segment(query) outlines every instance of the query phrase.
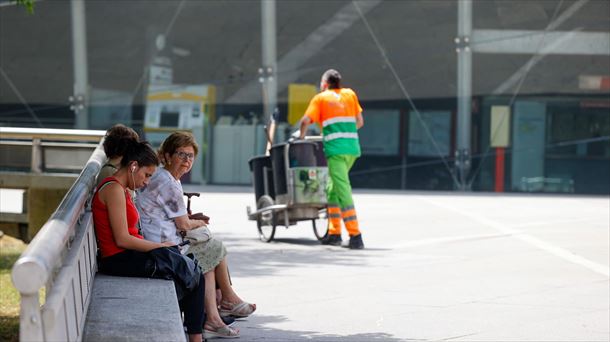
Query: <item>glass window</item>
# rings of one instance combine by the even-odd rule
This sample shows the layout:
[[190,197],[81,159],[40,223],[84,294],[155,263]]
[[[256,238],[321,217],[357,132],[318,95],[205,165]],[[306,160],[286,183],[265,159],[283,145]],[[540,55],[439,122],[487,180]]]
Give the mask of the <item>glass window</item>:
[[409,116],[409,155],[414,156],[437,157],[441,156],[445,157],[449,155],[451,143],[450,139],[451,135],[451,112],[447,111],[425,111],[418,114],[412,111]]
[[552,157],[578,157],[582,158],[591,157],[610,157],[610,109],[603,106],[605,101],[585,100],[577,102],[553,104],[548,106],[547,119],[550,125],[547,137],[547,156]]
[[365,111],[364,115],[365,124],[359,132],[360,141],[362,153],[368,155],[395,156],[399,155],[400,135],[400,112],[397,110],[382,110],[373,109]]

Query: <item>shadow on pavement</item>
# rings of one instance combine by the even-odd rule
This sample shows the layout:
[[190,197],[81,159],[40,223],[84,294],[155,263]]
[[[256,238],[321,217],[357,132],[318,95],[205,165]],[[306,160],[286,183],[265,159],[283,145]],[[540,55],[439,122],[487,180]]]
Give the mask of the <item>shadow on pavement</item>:
[[314,331],[299,331],[283,330],[263,326],[270,323],[279,323],[289,320],[283,316],[267,316],[258,314],[251,317],[246,321],[238,321],[238,327],[241,331],[241,338],[250,341],[325,341],[333,342],[348,341],[366,342],[364,341],[385,341],[389,342],[400,341],[416,341],[416,340],[396,338],[389,334],[380,332],[376,333],[365,333],[345,335],[324,334]]
[[282,243],[300,245],[317,246],[321,246],[319,241],[315,240],[316,239],[296,238],[276,238],[275,240],[274,238],[274,243]]
[[[297,238],[275,238],[272,243],[294,245],[318,246],[322,250],[326,248],[339,249],[339,247],[324,246],[320,244],[320,243],[317,239]],[[364,253],[376,251],[390,251],[390,248],[374,248],[366,247],[365,251],[354,251],[352,252]],[[342,248],[345,252],[349,252],[349,250]]]
[[268,244],[251,239],[236,238],[219,235],[219,239],[224,242],[228,249],[229,267],[233,273],[245,277],[266,277],[273,276],[278,272],[287,267],[293,267],[327,265],[353,267],[362,267],[368,265],[368,259],[375,257],[384,257],[380,252],[386,249],[379,249],[351,250],[337,247],[321,246],[316,240],[298,239],[280,239]]

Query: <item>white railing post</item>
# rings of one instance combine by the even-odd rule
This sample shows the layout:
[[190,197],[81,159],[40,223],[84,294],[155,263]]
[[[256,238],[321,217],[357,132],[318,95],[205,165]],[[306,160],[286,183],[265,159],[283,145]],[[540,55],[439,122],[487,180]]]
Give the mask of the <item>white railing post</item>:
[[39,293],[27,294],[21,293],[20,325],[20,331],[19,333],[20,341],[44,341],[44,335],[42,325],[39,297]]

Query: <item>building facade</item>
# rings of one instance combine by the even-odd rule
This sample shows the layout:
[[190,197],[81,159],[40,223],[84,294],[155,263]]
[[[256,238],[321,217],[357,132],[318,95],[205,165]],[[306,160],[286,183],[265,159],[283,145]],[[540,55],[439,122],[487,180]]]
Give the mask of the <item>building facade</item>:
[[248,158],[263,152],[265,141],[263,126],[274,111],[281,121],[275,142],[283,141],[292,130],[325,69],[336,68],[342,73],[344,86],[355,89],[364,109],[365,126],[360,133],[363,155],[352,170],[353,187],[396,189],[610,194],[610,59],[610,1],[510,0],[354,1],[109,1],[36,1],[33,15],[14,3],[0,2],[0,126],[81,128],[104,129],[119,121],[156,140],[161,132],[179,129],[195,130],[202,146],[196,180],[216,184],[249,184]]

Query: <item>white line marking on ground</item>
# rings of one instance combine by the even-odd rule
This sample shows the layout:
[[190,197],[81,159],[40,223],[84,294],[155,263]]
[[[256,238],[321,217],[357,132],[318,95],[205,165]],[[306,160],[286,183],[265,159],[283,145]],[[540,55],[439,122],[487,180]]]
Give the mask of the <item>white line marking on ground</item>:
[[507,234],[503,233],[501,234],[486,234],[468,235],[449,237],[438,238],[424,239],[412,241],[404,242],[390,246],[390,248],[395,249],[406,248],[437,244],[454,242],[485,239],[496,238],[510,236],[513,234]]
[[527,234],[518,231],[507,226],[479,215],[472,214],[468,212],[461,210],[452,207],[429,199],[425,197],[417,197],[421,200],[436,206],[459,214],[470,218],[480,223],[506,234],[511,235],[531,245],[563,259],[584,267],[597,273],[610,278],[610,267],[594,262],[575,254],[570,251],[552,244]]
[[512,225],[512,227],[520,228],[522,227],[543,226],[553,225],[563,223],[567,223],[588,222],[594,222],[595,220],[591,218],[581,218],[577,219],[573,219],[557,221],[550,221],[552,220],[544,221],[533,221],[516,225]]

